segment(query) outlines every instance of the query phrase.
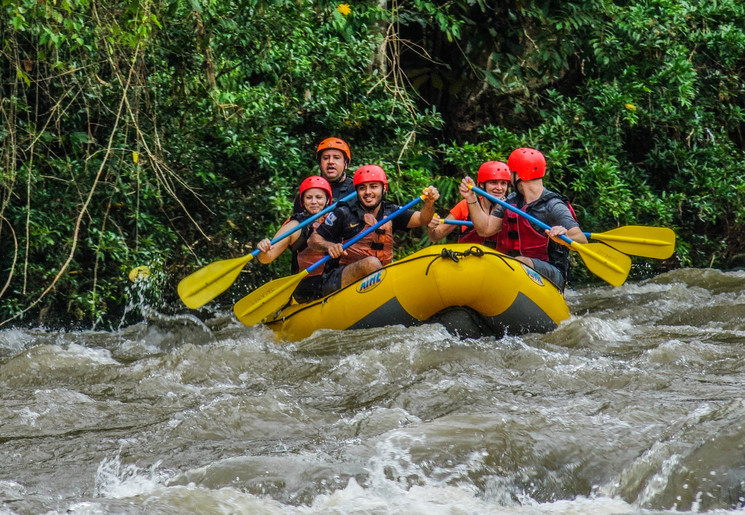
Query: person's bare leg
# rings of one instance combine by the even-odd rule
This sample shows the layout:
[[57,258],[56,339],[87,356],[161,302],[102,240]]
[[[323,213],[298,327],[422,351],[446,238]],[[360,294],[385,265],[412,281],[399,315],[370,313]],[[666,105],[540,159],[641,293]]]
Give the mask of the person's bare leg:
[[379,259],[375,257],[367,257],[363,259],[347,265],[342,272],[341,285],[343,288],[372,273],[382,268],[382,265]]

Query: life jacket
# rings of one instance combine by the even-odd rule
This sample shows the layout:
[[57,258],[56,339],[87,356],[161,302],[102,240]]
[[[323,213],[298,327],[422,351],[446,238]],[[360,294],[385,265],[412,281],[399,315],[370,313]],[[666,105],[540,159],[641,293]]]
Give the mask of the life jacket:
[[[497,242],[493,237],[486,237],[480,236],[474,227],[462,226],[460,235],[458,239],[458,243],[462,243],[479,244],[487,246],[491,248],[496,248]],[[490,204],[490,207],[487,212],[490,214],[494,204]],[[465,221],[471,221],[470,214],[466,216]],[[478,202],[480,202],[482,197],[480,197]],[[464,200],[461,202],[465,202],[465,198]]]
[[[539,231],[535,229],[528,219],[510,210],[505,208],[501,231],[496,234],[497,240],[496,250],[505,254],[512,256],[520,255],[545,261],[557,267],[567,277],[570,263],[569,256],[569,249],[563,245],[557,243],[550,239],[542,229]],[[557,198],[567,205],[576,222],[576,214],[566,198],[558,193],[545,190],[541,197],[531,204],[527,209],[523,209],[524,202],[522,198],[511,195],[507,200],[510,204],[522,209],[529,214],[537,207]]]
[[457,241],[461,243],[484,244],[485,238],[479,235],[477,231],[473,227],[469,228],[465,227],[466,230],[462,231],[460,236]]
[[[311,249],[307,243],[308,239],[318,226],[325,220],[325,215],[312,223],[302,228],[299,236],[295,242],[290,244],[289,247],[292,252],[292,259],[291,270],[292,274],[296,274],[310,266],[321,259],[325,256],[325,252]],[[325,264],[309,272],[308,276],[322,275]],[[291,219],[295,219],[300,223],[308,218],[308,213],[294,215]]]
[[[342,255],[339,261],[340,265],[347,265],[369,256],[377,257],[383,265],[393,262],[393,226],[392,221],[388,221],[346,249],[346,255]],[[357,203],[351,204],[349,208],[352,215],[350,225],[356,222],[360,227],[358,233],[372,226],[384,217],[395,211],[398,206],[382,201],[378,214],[378,218],[367,212]]]

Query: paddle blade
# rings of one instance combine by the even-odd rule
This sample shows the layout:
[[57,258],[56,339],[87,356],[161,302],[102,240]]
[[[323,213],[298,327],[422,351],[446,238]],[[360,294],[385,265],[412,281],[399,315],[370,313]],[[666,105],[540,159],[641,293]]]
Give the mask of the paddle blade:
[[287,304],[290,300],[295,288],[304,277],[308,275],[307,269],[295,275],[274,280],[262,286],[245,297],[236,303],[233,312],[240,322],[247,326],[255,325],[263,320],[270,315],[274,314]]
[[244,266],[253,259],[253,255],[250,254],[246,256],[214,262],[194,272],[180,281],[177,288],[179,296],[184,304],[191,309],[196,309],[208,303],[231,286]]
[[624,226],[606,232],[590,234],[590,238],[600,241],[620,251],[630,255],[659,259],[667,259],[674,253],[676,237],[674,232],[670,228],[641,226]]
[[613,286],[619,286],[623,284],[627,278],[631,267],[631,260],[628,256],[601,243],[592,243],[580,244],[575,242],[570,247],[577,251],[585,264],[590,271]]

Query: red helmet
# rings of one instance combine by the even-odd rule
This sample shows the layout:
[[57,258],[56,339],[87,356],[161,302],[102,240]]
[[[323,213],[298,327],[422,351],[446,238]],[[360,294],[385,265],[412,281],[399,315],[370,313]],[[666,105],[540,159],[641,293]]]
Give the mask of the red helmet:
[[316,152],[316,161],[320,161],[321,153],[325,150],[332,149],[341,150],[345,155],[348,164],[351,160],[351,151],[349,145],[343,140],[339,138],[335,137],[330,137],[323,140],[318,146]]
[[331,187],[328,181],[324,178],[320,176],[309,176],[301,182],[299,189],[299,198],[302,205],[303,193],[309,189],[316,188],[322,189],[327,195],[327,205],[331,200],[333,195]]
[[478,170],[477,183],[484,183],[488,181],[498,180],[511,181],[511,176],[508,165],[500,161],[489,161],[483,163]]
[[546,165],[545,158],[541,152],[531,148],[518,148],[511,153],[507,162],[510,172],[516,172],[521,180],[526,181],[543,177],[545,175]]
[[360,184],[371,182],[381,182],[384,186],[384,191],[388,191],[388,183],[386,175],[383,169],[377,165],[364,165],[357,169],[353,178],[353,183],[355,187]]

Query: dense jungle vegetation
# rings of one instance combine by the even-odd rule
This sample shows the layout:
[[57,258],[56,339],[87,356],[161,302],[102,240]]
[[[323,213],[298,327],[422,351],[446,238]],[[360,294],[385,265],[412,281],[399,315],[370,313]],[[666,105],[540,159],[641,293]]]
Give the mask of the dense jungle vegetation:
[[[331,134],[346,139],[352,147],[352,170],[365,163],[380,163],[390,175],[394,200],[405,203],[431,182],[441,190],[440,214],[458,200],[457,182],[486,160],[505,159],[513,148],[530,145],[545,151],[549,165],[547,185],[570,196],[584,230],[599,232],[630,223],[674,228],[679,242],[675,257],[662,265],[635,258],[635,275],[677,266],[730,268],[745,265],[745,180],[741,171],[745,141],[745,4],[740,0],[436,0],[336,2],[293,0],[2,0],[0,74],[0,323],[105,328],[126,322],[128,305],[136,293],[126,276],[133,267],[146,264],[153,272],[140,293],[161,309],[182,310],[174,289],[179,279],[213,260],[245,255],[260,238],[273,233],[289,211],[299,180],[317,170],[313,157],[317,142]],[[227,305],[264,281],[290,273],[287,259],[267,266],[252,262],[236,284],[217,301]],[[425,237],[405,240],[404,250],[427,244]]]

